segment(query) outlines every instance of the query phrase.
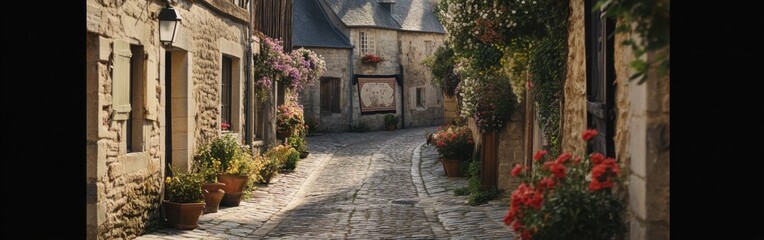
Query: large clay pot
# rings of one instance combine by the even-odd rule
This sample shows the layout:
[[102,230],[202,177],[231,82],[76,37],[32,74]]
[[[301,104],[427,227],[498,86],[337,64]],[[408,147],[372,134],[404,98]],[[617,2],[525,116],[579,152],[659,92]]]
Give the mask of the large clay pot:
[[226,184],[221,188],[227,193],[242,192],[248,180],[248,176],[237,175],[227,174],[220,174],[216,177],[218,177],[218,182]]
[[457,159],[440,158],[440,160],[448,177],[463,177],[463,173],[461,171],[461,161]]
[[248,176],[235,175],[227,174],[219,174],[218,177],[218,181],[225,184],[222,189],[225,193],[221,201],[220,205],[225,206],[238,206],[241,199],[242,192],[249,178]]
[[301,153],[300,151],[300,158],[302,159],[307,158],[307,157],[309,154],[310,153],[306,151],[302,151]]
[[225,193],[220,203],[221,206],[226,206],[230,207],[239,206],[241,201],[241,198],[243,194],[243,192],[232,192],[234,193],[225,192]]
[[397,127],[397,125],[395,124],[386,124],[385,127],[386,125],[386,130],[391,131],[396,129]]
[[226,185],[223,183],[218,182],[214,183],[206,183],[202,185],[203,192],[205,199],[206,206],[203,213],[214,213],[218,211],[220,203],[223,198],[225,192],[222,188]]
[[177,229],[185,230],[189,230],[194,229],[198,226],[197,222],[205,207],[205,202],[195,203],[174,203],[164,199],[163,204],[165,214],[166,224]]

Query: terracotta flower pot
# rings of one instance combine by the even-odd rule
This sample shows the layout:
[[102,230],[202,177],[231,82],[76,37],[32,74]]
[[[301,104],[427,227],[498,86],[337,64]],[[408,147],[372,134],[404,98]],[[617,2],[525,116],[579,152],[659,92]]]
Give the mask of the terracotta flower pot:
[[249,178],[248,176],[235,175],[227,174],[219,174],[218,177],[218,181],[225,184],[222,189],[225,193],[221,201],[220,205],[225,206],[238,206],[241,199],[241,195],[244,188]]
[[165,213],[166,224],[177,229],[185,230],[189,230],[194,229],[198,226],[197,222],[205,207],[205,202],[195,203],[178,203],[170,202],[167,200],[163,200],[163,205]]
[[457,159],[440,158],[440,160],[448,177],[462,177],[464,176],[462,172],[461,171],[461,161]]
[[300,153],[300,158],[302,159],[307,158],[307,157],[309,154],[309,152],[305,151],[301,152]]
[[236,192],[232,193],[226,192],[223,197],[220,203],[221,206],[226,206],[230,207],[239,206],[241,201],[241,198],[243,194],[242,192]]
[[386,129],[389,131],[395,130],[398,127],[394,124],[386,124]]
[[242,192],[249,178],[248,176],[237,175],[227,174],[220,174],[216,177],[218,177],[218,182],[225,184],[221,189],[223,189],[227,193]]
[[223,183],[217,182],[215,183],[207,183],[203,184],[202,188],[205,199],[206,206],[203,213],[214,213],[218,211],[220,203],[224,196],[225,192],[222,188],[226,185]]

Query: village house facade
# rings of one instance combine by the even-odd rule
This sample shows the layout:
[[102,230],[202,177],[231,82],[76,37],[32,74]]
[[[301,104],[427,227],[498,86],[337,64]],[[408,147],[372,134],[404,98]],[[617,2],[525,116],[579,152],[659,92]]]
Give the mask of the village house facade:
[[[121,2],[88,0],[86,9],[87,91],[87,160],[87,239],[134,238],[161,222],[160,206],[163,195],[164,178],[174,173],[190,171],[196,147],[224,134],[232,134],[255,151],[276,141],[262,141],[268,134],[275,135],[274,115],[275,101],[257,103],[251,90],[252,56],[259,53],[259,39],[265,34],[282,34],[278,37],[289,37],[291,30],[280,28],[290,27],[291,14],[285,17],[278,14],[291,13],[291,1],[268,0],[194,1],[127,1]],[[160,43],[159,13],[171,7],[180,17],[174,42],[167,44]],[[269,12],[263,16],[255,16],[256,9]]]
[[[613,39],[607,37],[615,32],[616,26],[623,23],[601,15],[601,11],[590,11],[597,2],[592,0],[570,0],[569,7],[566,72],[562,93],[560,146],[563,152],[575,153],[600,152],[606,156],[615,158],[621,167],[626,181],[625,189],[629,228],[628,237],[633,240],[650,239],[669,239],[670,227],[669,200],[670,180],[670,75],[660,76],[653,70],[649,71],[646,80],[640,84],[638,80],[628,80],[636,71],[628,64],[636,58],[630,46],[620,45],[630,35],[618,32]],[[531,96],[526,92],[506,126],[496,135],[497,143],[496,151],[482,154],[495,154],[495,166],[497,187],[506,192],[512,192],[519,183],[517,178],[511,177],[509,173],[515,164],[530,164],[534,153],[545,148],[546,143],[541,126],[539,114],[534,103],[528,100]],[[584,129],[597,129],[599,133],[588,147],[580,135]],[[666,53],[669,49],[654,51],[642,57],[648,61]],[[475,134],[478,144],[485,144],[485,135]],[[469,121],[474,133],[478,130],[473,121]]]
[[[313,117],[319,120],[319,131],[346,131],[361,124],[373,130],[384,128],[384,117],[388,112],[397,115],[400,119],[398,127],[427,126],[443,124],[443,96],[440,89],[430,84],[432,74],[421,62],[443,44],[445,31],[433,11],[432,1],[403,0],[393,1],[369,0],[364,1],[310,0],[294,3],[293,48],[303,47],[314,51],[325,58],[327,69],[321,81],[304,89],[300,101],[303,105],[306,117]],[[365,110],[371,97],[364,87],[364,78],[396,78],[387,82],[394,94],[383,97],[390,107],[379,110]],[[368,52],[385,59],[378,63],[363,63],[362,59]]]

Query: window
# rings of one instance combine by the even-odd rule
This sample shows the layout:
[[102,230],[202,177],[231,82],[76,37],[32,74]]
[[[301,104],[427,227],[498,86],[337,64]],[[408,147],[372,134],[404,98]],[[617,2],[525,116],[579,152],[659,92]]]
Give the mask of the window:
[[144,75],[145,74],[143,66],[144,60],[143,46],[137,45],[131,45],[130,48],[131,56],[128,76],[129,86],[128,96],[131,109],[128,119],[126,121],[126,152],[139,152],[143,151],[142,143],[143,143],[143,91],[143,84],[145,80]]
[[425,56],[429,56],[432,55],[434,46],[433,42],[429,40],[425,40],[424,42],[425,48]]
[[330,78],[321,78],[320,86],[321,90],[320,96],[321,106],[321,112],[341,113],[340,106],[340,82],[341,82],[339,78]]
[[375,45],[374,36],[368,32],[361,32],[359,33],[360,37],[360,44],[361,48],[360,55],[362,56],[366,54],[367,53],[372,53],[376,54],[375,49]]
[[418,87],[417,89],[416,87],[416,106],[419,108],[424,108],[424,90],[422,87]]
[[222,62],[222,70],[221,93],[221,123],[225,123],[232,124],[232,110],[231,112],[232,104],[232,58],[223,55]]

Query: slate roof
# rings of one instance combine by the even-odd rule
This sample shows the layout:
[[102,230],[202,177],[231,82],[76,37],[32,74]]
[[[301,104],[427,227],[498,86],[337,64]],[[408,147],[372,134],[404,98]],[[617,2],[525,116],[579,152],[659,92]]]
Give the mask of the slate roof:
[[378,0],[323,0],[333,11],[340,20],[348,27],[375,27],[411,31],[445,33],[444,28],[437,18],[433,10],[432,0],[396,0],[393,6],[392,14],[384,8],[384,4],[376,2]]
[[346,37],[334,27],[323,11],[317,0],[298,0],[293,1],[292,12],[293,10],[292,22],[292,46],[297,47],[316,47],[339,48],[352,48],[352,46]]
[[388,11],[383,8],[382,4],[378,3],[377,0],[324,0],[326,4],[330,7],[339,19],[348,27],[360,27],[364,26],[384,28],[395,29],[400,29],[400,25],[395,21]]
[[426,32],[445,33],[445,30],[443,26],[439,21],[435,13],[433,3],[428,0],[397,0],[393,7],[393,18],[401,25],[401,30],[412,31]]

